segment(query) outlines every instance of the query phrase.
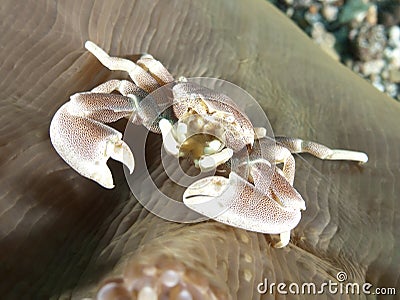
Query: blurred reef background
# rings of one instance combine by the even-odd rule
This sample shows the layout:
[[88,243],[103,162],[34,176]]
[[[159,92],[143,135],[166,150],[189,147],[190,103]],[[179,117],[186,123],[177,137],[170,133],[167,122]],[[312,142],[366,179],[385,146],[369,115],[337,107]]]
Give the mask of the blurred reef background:
[[371,83],[379,90],[400,102],[400,0],[269,0],[289,17],[333,58],[340,61]]

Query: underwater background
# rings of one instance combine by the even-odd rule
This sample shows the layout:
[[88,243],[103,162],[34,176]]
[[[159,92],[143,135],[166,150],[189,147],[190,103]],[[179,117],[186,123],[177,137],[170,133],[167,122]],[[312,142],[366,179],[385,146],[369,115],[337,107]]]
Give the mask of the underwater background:
[[400,101],[400,0],[394,0],[275,0],[269,0],[289,17],[325,51],[335,59],[339,60],[358,74],[369,81],[379,90],[386,93],[393,98]]

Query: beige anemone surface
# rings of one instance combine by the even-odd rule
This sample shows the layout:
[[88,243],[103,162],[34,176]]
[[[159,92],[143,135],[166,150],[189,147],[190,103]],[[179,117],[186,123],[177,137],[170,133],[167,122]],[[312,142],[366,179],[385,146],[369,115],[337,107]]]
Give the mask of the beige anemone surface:
[[[376,287],[400,287],[400,200],[399,148],[400,144],[400,105],[378,91],[325,54],[284,16],[265,1],[160,1],[22,1],[5,0],[1,2],[0,16],[0,294],[2,299],[92,298],[104,279],[122,274],[125,264],[146,261],[150,264],[166,260],[179,264],[212,282],[232,299],[270,299],[271,295],[259,295],[255,286],[265,278],[272,282],[321,282],[335,279],[338,271],[347,272],[349,282],[370,282]],[[283,249],[271,248],[271,236],[240,230],[211,221],[192,225],[167,222],[146,211],[130,193],[120,164],[111,163],[116,189],[107,190],[80,176],[64,163],[51,146],[48,131],[52,115],[74,93],[88,90],[108,79],[127,75],[108,71],[83,47],[85,40],[92,40],[112,55],[127,56],[146,51],[161,61],[174,75],[219,77],[239,85],[257,99],[267,114],[276,134],[315,140],[330,147],[358,150],[369,154],[369,162],[363,167],[351,162],[322,161],[306,155],[297,159],[295,186],[305,199],[307,207],[289,245]],[[152,169],[162,182],[161,170],[155,164]],[[318,298],[335,298],[339,295],[322,295]],[[353,299],[365,296],[345,296]]]

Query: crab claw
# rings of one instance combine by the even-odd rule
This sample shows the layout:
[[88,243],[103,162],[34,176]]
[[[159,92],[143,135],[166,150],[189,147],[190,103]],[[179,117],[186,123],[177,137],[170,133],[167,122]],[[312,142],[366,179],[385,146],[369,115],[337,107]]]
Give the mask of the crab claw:
[[56,113],[53,118],[50,125],[50,136],[52,144],[60,156],[74,169],[82,175],[95,181],[106,188],[113,188],[114,184],[111,172],[106,163],[110,157],[121,162],[128,167],[129,170],[132,174],[134,167],[134,157],[129,147],[125,142],[121,140],[122,134],[116,130],[98,121],[73,113],[77,110],[73,102],[69,101],[62,106]]
[[235,173],[231,172],[229,178],[214,176],[204,178],[195,182],[186,189],[183,196],[183,201],[185,205],[199,213],[222,223],[248,230],[263,233],[277,234],[286,233],[297,226],[301,218],[301,213],[300,209],[289,206],[283,206],[270,196],[261,192],[248,182],[243,179]]

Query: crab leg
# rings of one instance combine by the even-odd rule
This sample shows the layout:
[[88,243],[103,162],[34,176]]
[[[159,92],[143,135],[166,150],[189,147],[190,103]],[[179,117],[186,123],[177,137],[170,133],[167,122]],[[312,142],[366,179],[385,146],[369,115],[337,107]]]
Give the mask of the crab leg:
[[[306,209],[304,200],[301,196],[288,180],[278,172],[273,173],[271,182],[266,181],[266,177],[271,173],[270,170],[271,166],[268,161],[252,161],[249,163],[250,169],[250,174],[255,187],[259,190],[264,194],[276,200],[280,204],[285,207],[291,207],[291,208],[304,210]],[[277,166],[273,168],[278,169]]]
[[133,83],[129,81],[125,80],[120,80],[114,79],[105,82],[96,87],[91,90],[92,93],[106,93],[108,94],[114,92],[112,91],[117,91],[123,95],[126,96],[137,99],[137,98],[141,98],[141,99],[145,98],[148,94],[143,90]]
[[315,142],[309,141],[305,141],[301,139],[296,138],[280,137],[275,137],[276,141],[282,145],[287,148],[293,153],[309,153],[321,159],[328,160],[346,160],[357,161],[361,163],[365,163],[368,161],[368,157],[366,153],[360,152],[347,150],[337,149],[331,149],[321,144]]
[[141,58],[137,61],[137,65],[141,66],[144,70],[148,71],[158,82],[161,85],[163,85],[171,82],[174,81],[174,78],[164,66],[150,54],[145,54],[141,56]]
[[87,41],[85,44],[85,48],[90,52],[106,67],[111,70],[119,70],[128,72],[130,76],[136,85],[144,90],[149,93],[155,90],[160,86],[156,79],[151,76],[148,72],[132,61],[123,58],[117,57],[113,57],[109,56],[106,52],[91,41]]
[[128,117],[135,111],[138,100],[136,96],[128,97],[116,94],[100,93],[84,92],[71,95],[69,103],[70,103],[69,110],[71,114],[78,116],[92,119],[104,123],[114,122],[124,117]]
[[[276,171],[281,173],[287,180],[291,185],[293,185],[295,173],[295,160],[289,149],[279,144],[271,143],[271,141],[268,137],[264,138],[264,137],[256,140],[256,141],[250,155],[250,163],[262,162],[266,160],[271,161],[278,164],[283,163],[282,171],[277,168]],[[243,162],[247,164],[247,161]]]
[[50,136],[52,144],[60,156],[74,169],[82,175],[95,181],[106,188],[114,188],[112,175],[106,163],[110,157],[121,162],[127,166],[132,173],[134,166],[134,159],[129,146],[122,140],[122,134],[116,130],[104,124],[110,122],[126,117],[136,111],[135,101],[132,98],[114,94],[92,93],[82,93],[71,96],[70,101],[66,103],[57,111],[52,120],[50,126]]
[[277,248],[282,248],[286,246],[290,241],[290,234],[291,230],[280,233],[280,241],[275,244],[274,247]]

